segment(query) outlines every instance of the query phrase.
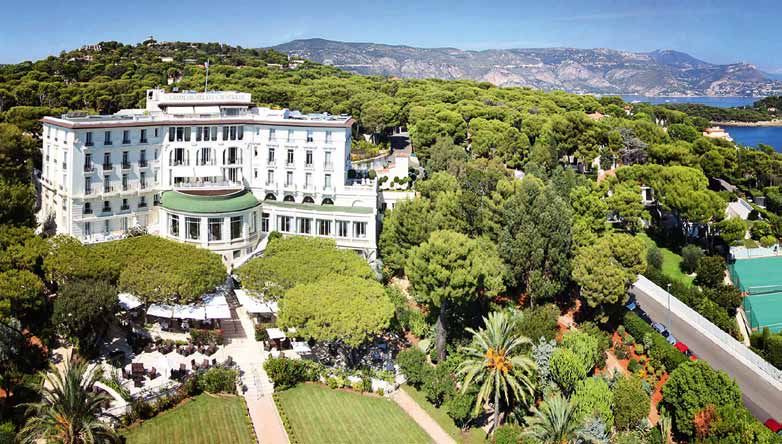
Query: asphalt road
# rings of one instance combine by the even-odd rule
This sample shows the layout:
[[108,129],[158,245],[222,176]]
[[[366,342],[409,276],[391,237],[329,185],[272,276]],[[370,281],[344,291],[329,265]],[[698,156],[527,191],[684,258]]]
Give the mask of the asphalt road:
[[[754,416],[762,422],[772,417],[778,420],[782,420],[782,392],[764,379],[760,377],[730,353],[723,350],[683,320],[672,313],[669,329],[678,340],[685,343],[699,358],[708,362],[713,368],[725,371],[736,380],[742,391],[744,403]],[[661,304],[638,289],[634,287],[633,291],[639,306],[655,321],[666,325],[668,316],[667,307]]]

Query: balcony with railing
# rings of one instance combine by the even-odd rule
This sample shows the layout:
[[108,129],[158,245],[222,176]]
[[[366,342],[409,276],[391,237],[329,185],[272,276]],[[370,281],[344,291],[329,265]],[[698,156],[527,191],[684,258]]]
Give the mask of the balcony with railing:
[[129,162],[122,162],[121,167],[122,170],[130,170],[131,168],[131,163]]
[[103,193],[112,193],[114,190],[115,189],[111,186],[105,186],[104,184],[103,189]]
[[139,162],[139,167],[142,168],[147,168],[149,165],[148,161],[145,159],[141,159]]
[[109,163],[104,162],[102,166],[102,169],[105,171],[114,169],[113,168],[113,164],[109,162]]
[[87,173],[91,173],[95,172],[95,166],[91,163],[89,164],[85,164],[84,167],[84,172]]
[[111,207],[103,207],[101,210],[101,215],[110,215],[112,212]]
[[214,190],[226,190],[239,189],[243,188],[242,183],[233,181],[197,181],[193,182],[181,182],[174,184],[174,189],[187,192],[185,191],[191,190],[195,192]]
[[91,215],[93,214],[93,210],[90,208],[83,208],[82,214],[85,215]]
[[126,204],[122,205],[121,204],[120,210],[121,212],[125,212],[130,211],[130,206]]

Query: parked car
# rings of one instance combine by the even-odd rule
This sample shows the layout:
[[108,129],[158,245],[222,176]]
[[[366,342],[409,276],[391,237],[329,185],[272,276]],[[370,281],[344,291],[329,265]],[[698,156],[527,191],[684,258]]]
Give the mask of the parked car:
[[774,433],[779,434],[777,435],[782,435],[782,424],[781,424],[774,419],[773,418],[769,418],[769,419],[765,421],[764,425],[768,428]]
[[665,326],[658,322],[654,322],[651,326],[659,333],[665,337],[669,336],[669,334]]
[[669,333],[668,332],[668,336],[666,336],[666,341],[672,345],[674,345],[679,342],[677,338],[676,337]]
[[688,357],[693,361],[697,360],[697,356],[691,351],[687,345],[682,342],[679,341],[674,344],[674,347],[684,354]]

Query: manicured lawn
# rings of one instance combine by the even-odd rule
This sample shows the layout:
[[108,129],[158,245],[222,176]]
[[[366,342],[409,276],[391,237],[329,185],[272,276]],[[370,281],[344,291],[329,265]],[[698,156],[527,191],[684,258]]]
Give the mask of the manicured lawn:
[[301,384],[296,387],[275,394],[282,411],[289,421],[288,433],[303,444],[335,444],[339,443],[364,444],[425,444],[431,441],[429,436],[398,406],[390,399],[366,396],[355,393],[333,390],[323,386],[311,384]]
[[436,407],[427,400],[424,393],[411,386],[406,384],[401,387],[407,393],[452,437],[459,443],[464,444],[481,444],[486,443],[485,434],[480,428],[472,428],[463,433],[448,415],[445,410]]
[[[664,275],[670,278],[681,282],[691,287],[694,278],[686,274],[681,270],[680,265],[682,261],[682,257],[671,250],[663,247],[659,247],[663,257],[662,271]],[[640,233],[636,235],[650,246],[655,245],[654,240],[644,233]]]
[[246,418],[244,402],[241,397],[214,397],[206,394],[202,394],[186,403],[162,413],[142,424],[133,426],[123,432],[128,444],[251,444],[255,442]]

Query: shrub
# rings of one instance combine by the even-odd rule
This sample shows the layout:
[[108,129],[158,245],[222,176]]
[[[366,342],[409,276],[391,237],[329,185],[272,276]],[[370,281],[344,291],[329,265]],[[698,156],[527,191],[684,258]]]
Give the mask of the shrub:
[[237,371],[219,367],[214,367],[199,376],[199,384],[202,389],[203,390],[210,393],[225,393],[236,394],[236,383],[238,376]]
[[599,343],[598,339],[586,333],[579,331],[571,331],[564,334],[561,346],[571,350],[575,355],[580,357],[585,370],[585,374],[589,373],[596,365],[598,357],[601,353],[599,349]]
[[269,338],[266,328],[270,327],[270,324],[264,323],[259,323],[254,325],[254,332],[255,340],[259,342],[266,342]]
[[425,392],[427,400],[437,407],[441,406],[443,402],[456,394],[456,387],[451,374],[451,369],[447,366],[442,364],[435,367],[433,371],[427,372],[427,377],[423,384],[423,391]]
[[761,237],[759,241],[762,246],[767,248],[772,246],[777,243],[777,239],[772,235],[769,235]]
[[733,315],[741,303],[743,298],[739,289],[731,285],[726,285],[722,284],[714,288],[707,289],[703,292],[705,297],[713,301],[726,310]]
[[300,360],[295,360],[283,358],[269,358],[264,363],[264,369],[274,384],[276,389],[282,390],[293,387],[297,384],[306,380],[308,373],[307,365]]
[[707,256],[701,258],[698,262],[696,270],[697,275],[695,281],[696,284],[704,287],[713,288],[723,284],[725,275],[725,262],[723,258],[718,256]]
[[504,424],[497,428],[494,434],[494,444],[517,444],[523,442],[524,430],[521,426],[514,424]]
[[363,380],[358,380],[351,383],[351,389],[354,391],[359,392],[363,392],[364,390],[364,385],[362,381]]
[[649,247],[647,254],[647,262],[648,266],[653,268],[657,270],[661,270],[663,262],[663,256],[661,251],[655,244]]
[[529,338],[536,343],[542,336],[547,340],[554,339],[558,331],[558,319],[560,315],[560,310],[555,304],[547,304],[525,309],[523,311],[523,316],[518,324],[518,333]]
[[572,399],[577,402],[577,412],[581,420],[597,416],[607,425],[609,429],[613,427],[614,419],[612,410],[613,408],[613,393],[605,379],[597,377],[592,377],[581,381],[577,385],[574,393]]
[[476,394],[468,391],[468,393],[459,393],[452,396],[442,405],[450,418],[453,419],[456,425],[461,428],[472,418],[472,411],[474,406]]
[[552,355],[550,361],[550,372],[553,380],[565,394],[570,394],[577,382],[587,377],[587,371],[583,360],[572,351],[566,348],[557,348]]
[[638,425],[640,421],[648,415],[651,401],[640,379],[632,376],[619,379],[615,385],[613,390],[615,426],[621,430],[628,430]]
[[191,329],[190,334],[192,342],[197,345],[207,345],[211,344],[216,345],[223,345],[223,329]]
[[396,361],[399,366],[401,371],[406,377],[409,384],[415,387],[419,387],[423,384],[426,374],[430,370],[425,353],[416,347],[412,347],[399,352],[397,356]]
[[681,253],[682,258],[681,267],[683,271],[687,273],[691,273],[695,272],[698,264],[700,260],[704,255],[703,250],[699,247],[692,244],[688,244],[682,248]]
[[640,369],[641,367],[637,360],[631,359],[628,364],[628,370],[632,373],[637,373]]

